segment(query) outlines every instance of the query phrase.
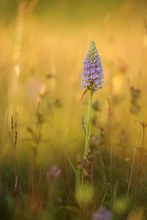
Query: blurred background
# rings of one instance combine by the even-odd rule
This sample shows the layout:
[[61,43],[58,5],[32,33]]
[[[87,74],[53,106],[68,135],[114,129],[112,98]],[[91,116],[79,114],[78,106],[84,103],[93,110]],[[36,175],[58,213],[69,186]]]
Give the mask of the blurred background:
[[87,112],[88,92],[84,94],[80,87],[83,64],[91,40],[95,41],[102,62],[104,73],[104,83],[103,88],[96,92],[93,97],[93,103],[90,147],[94,155],[91,163],[93,167],[91,186],[84,195],[90,217],[98,208],[104,206],[114,213],[113,219],[143,220],[143,213],[147,213],[147,182],[146,169],[147,165],[146,152],[147,135],[144,135],[147,118],[147,1],[139,0],[84,0],[0,0],[0,7],[0,219],[7,220],[12,219],[65,220],[82,219],[79,214],[78,197],[81,191],[76,183],[73,168],[77,169],[77,163],[83,157],[84,143],[85,138],[84,123]]
[[107,125],[109,122],[111,112],[111,122],[114,146],[117,150],[118,135],[123,131],[127,131],[130,146],[129,149],[135,145],[139,145],[142,137],[142,130],[134,121],[147,119],[146,103],[147,85],[147,78],[146,74],[147,68],[147,2],[142,0],[93,0],[89,1],[75,0],[64,0],[60,1],[56,0],[0,0],[0,96],[1,100],[0,117],[0,122],[1,149],[6,155],[9,151],[8,135],[13,119],[17,126],[19,151],[26,153],[29,148],[29,129],[33,129],[36,125],[36,120],[42,120],[42,147],[39,148],[39,160],[48,160],[50,149],[54,149],[56,155],[59,150],[70,149],[77,151],[82,148],[84,141],[84,133],[82,127],[82,117],[86,116],[88,94],[85,94],[80,102],[83,92],[80,87],[81,76],[84,59],[88,49],[90,41],[94,40],[98,49],[103,65],[105,80],[103,88],[94,95],[94,100],[97,110],[93,115],[93,120],[96,125],[93,132],[98,133],[99,127]]

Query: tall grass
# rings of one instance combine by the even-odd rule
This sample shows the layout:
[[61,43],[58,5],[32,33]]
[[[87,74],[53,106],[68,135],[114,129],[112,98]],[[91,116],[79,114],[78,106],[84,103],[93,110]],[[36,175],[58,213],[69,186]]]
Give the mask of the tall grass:
[[[147,138],[145,134],[147,113],[146,108],[146,72],[147,68],[146,61],[146,29],[144,28],[143,17],[145,10],[140,3],[138,7],[130,4],[130,6],[124,4],[113,13],[93,17],[89,23],[84,23],[81,19],[78,24],[63,20],[46,20],[31,15],[20,13],[23,18],[23,29],[19,29],[19,24],[13,20],[6,23],[1,22],[0,29],[0,96],[1,100],[0,117],[0,143],[1,147],[0,160],[0,219],[36,219],[40,220],[49,219],[93,219],[103,211],[112,213],[113,219],[136,220],[146,219],[147,190],[146,173],[146,148]],[[87,203],[87,211],[83,214],[79,208],[77,197],[76,178],[73,170],[77,168],[77,163],[83,157],[85,132],[82,126],[82,119],[86,112],[88,99],[87,93],[82,98],[82,92],[80,88],[80,81],[82,69],[82,62],[91,39],[95,40],[100,53],[104,68],[105,82],[103,89],[93,97],[90,144],[93,154],[92,174],[91,179],[92,185],[85,193],[85,199],[89,199]],[[13,67],[19,64],[21,71],[16,89],[13,83],[14,77],[18,68]],[[19,53],[16,60],[14,54],[19,46]],[[134,9],[136,13],[131,15],[130,20],[126,20]],[[16,40],[18,31],[22,39]],[[136,121],[140,121],[142,128],[137,125]]]

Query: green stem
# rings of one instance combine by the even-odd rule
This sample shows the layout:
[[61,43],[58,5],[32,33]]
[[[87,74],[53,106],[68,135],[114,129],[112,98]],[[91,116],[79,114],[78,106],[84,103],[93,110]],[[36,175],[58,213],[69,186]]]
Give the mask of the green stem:
[[[88,153],[89,148],[90,132],[91,116],[92,100],[93,92],[95,91],[91,90],[90,89],[90,93],[88,107],[88,111],[87,115],[85,128],[86,132],[85,141],[85,145],[83,159],[86,159],[86,157]],[[81,205],[82,215],[84,214],[85,210],[83,198],[84,188],[84,176],[81,172],[81,197],[82,201]]]
[[130,175],[128,185],[127,194],[127,198],[129,195],[130,189],[133,175],[134,168],[136,155],[137,149],[135,148],[134,154],[132,162]]
[[89,148],[90,133],[90,129],[91,119],[91,115],[92,101],[93,92],[95,91],[91,90],[90,89],[90,94],[88,106],[88,111],[86,121],[86,131],[85,144],[84,155],[84,159],[86,159],[86,156],[88,152]]

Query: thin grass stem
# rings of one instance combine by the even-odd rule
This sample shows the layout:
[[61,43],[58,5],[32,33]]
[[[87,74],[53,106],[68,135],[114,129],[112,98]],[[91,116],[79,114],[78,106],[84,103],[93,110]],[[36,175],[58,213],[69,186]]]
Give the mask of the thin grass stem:
[[135,161],[137,149],[135,148],[133,157],[132,164],[131,168],[130,175],[128,183],[127,196],[128,198],[129,194],[131,185],[133,174]]

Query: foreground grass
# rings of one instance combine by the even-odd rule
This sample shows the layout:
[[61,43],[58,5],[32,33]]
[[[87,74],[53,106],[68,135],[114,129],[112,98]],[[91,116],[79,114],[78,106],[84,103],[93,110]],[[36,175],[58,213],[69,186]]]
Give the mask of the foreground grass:
[[[146,125],[141,121],[146,120],[146,72],[147,68],[145,60],[146,56],[145,33],[138,22],[135,26],[130,22],[131,28],[123,22],[120,31],[118,25],[111,22],[106,24],[101,22],[98,30],[97,24],[79,27],[75,26],[69,28],[68,23],[64,24],[64,34],[62,26],[56,29],[51,23],[43,24],[32,19],[24,22],[23,37],[19,43],[14,41],[17,27],[10,23],[7,27],[1,26],[1,37],[0,50],[2,54],[0,68],[2,73],[0,83],[1,102],[0,117],[1,121],[0,130],[1,153],[0,160],[0,219],[91,219],[94,212],[103,207],[108,211],[112,212],[113,219],[146,219],[147,190],[146,175],[146,154],[145,150],[146,136],[142,137]],[[82,93],[79,86],[81,74],[82,62],[89,40],[94,38],[97,43],[103,61],[105,76],[105,84],[103,90],[96,94],[93,101],[92,118],[92,132],[90,144],[93,155],[92,187],[85,191],[85,202],[87,207],[85,213],[80,210],[75,175],[68,158],[72,161],[72,164],[76,167],[83,154],[85,137],[82,120],[87,108],[87,93],[81,101]]]

